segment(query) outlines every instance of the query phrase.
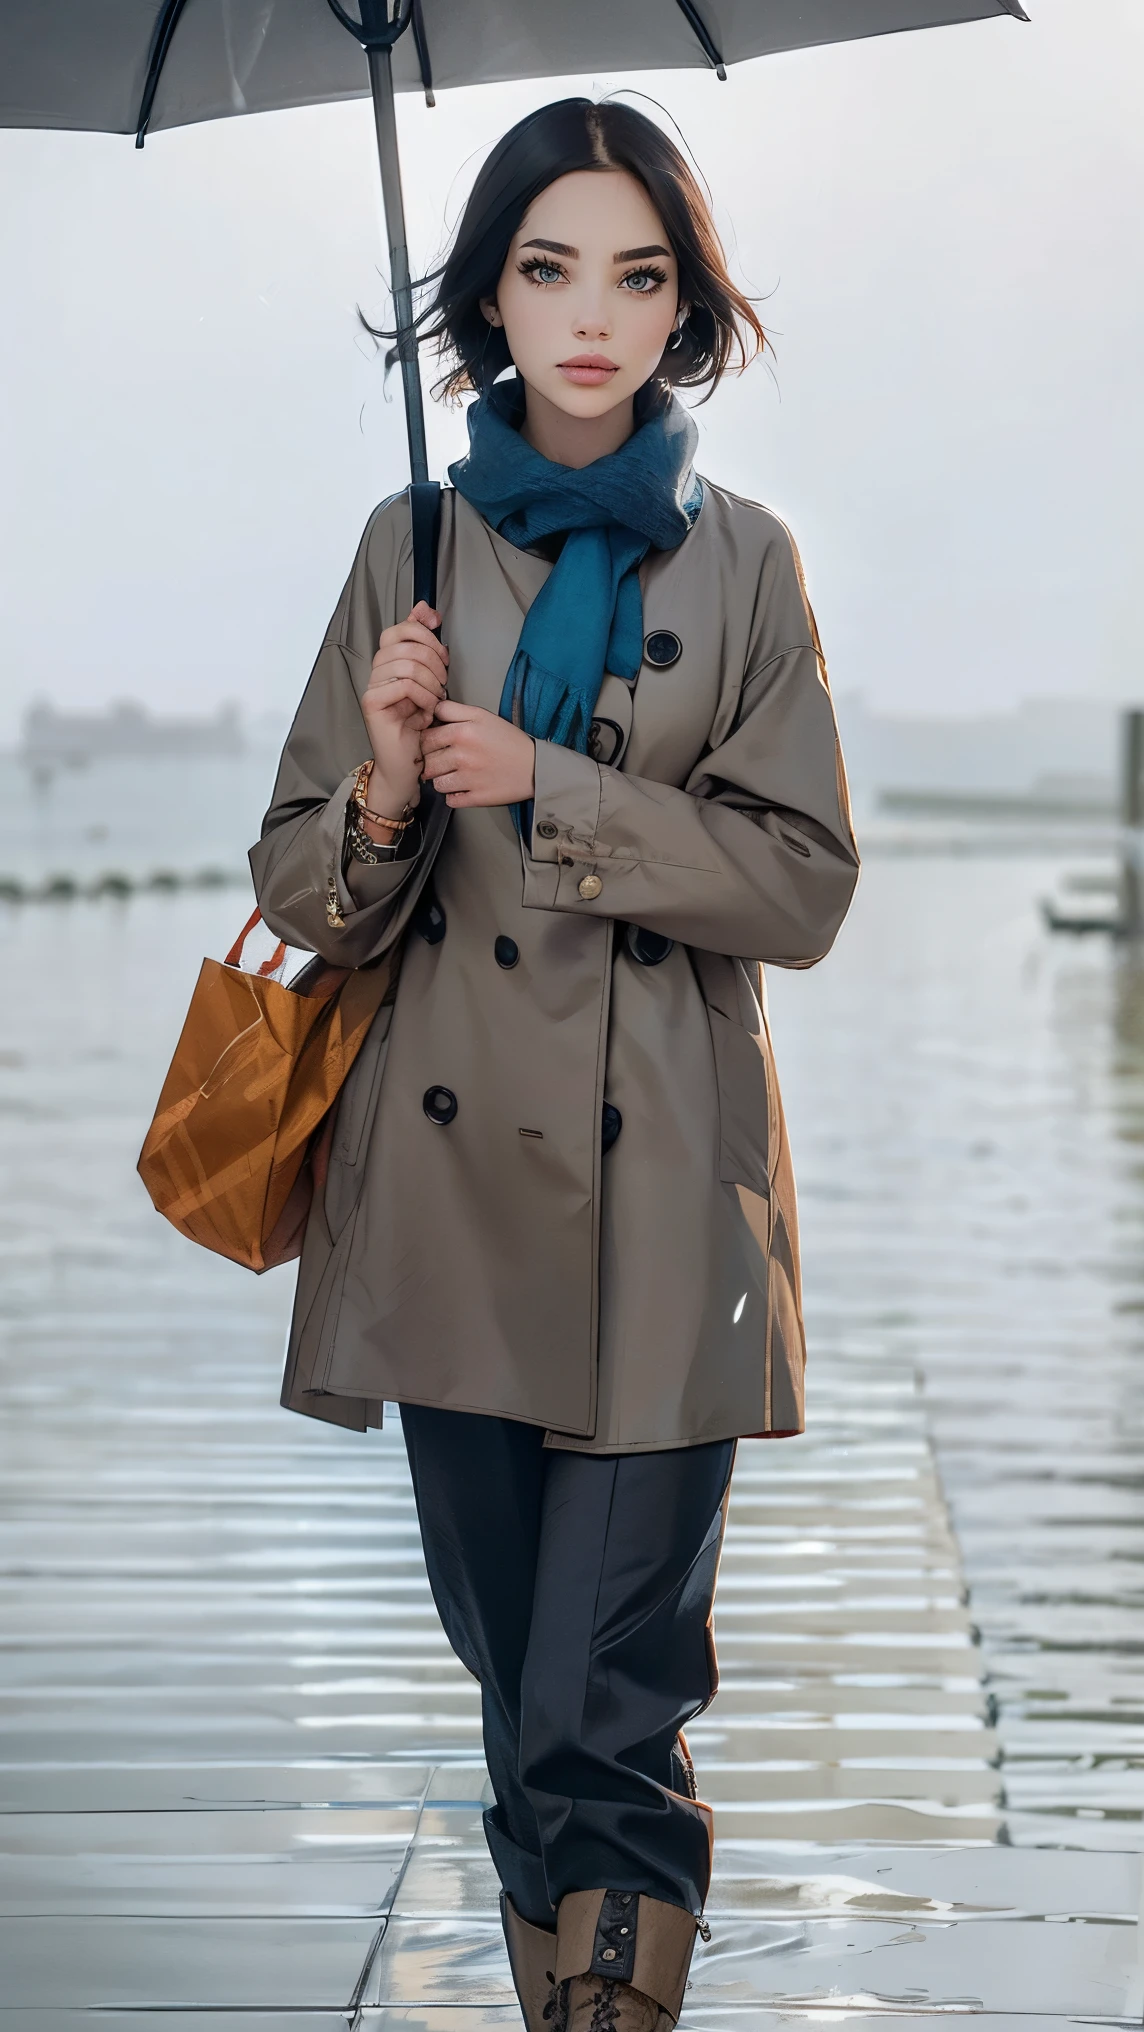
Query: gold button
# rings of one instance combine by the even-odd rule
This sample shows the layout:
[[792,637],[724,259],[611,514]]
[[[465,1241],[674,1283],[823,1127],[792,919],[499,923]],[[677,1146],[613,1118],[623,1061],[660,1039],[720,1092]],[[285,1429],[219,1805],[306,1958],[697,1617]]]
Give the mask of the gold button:
[[597,875],[590,874],[583,877],[578,884],[578,892],[581,898],[586,901],[594,900],[602,894],[603,882]]

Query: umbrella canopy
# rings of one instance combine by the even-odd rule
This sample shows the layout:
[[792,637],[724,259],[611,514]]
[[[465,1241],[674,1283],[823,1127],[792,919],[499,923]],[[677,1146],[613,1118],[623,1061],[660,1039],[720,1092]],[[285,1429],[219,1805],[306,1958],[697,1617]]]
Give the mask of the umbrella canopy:
[[574,0],[361,0],[357,19],[337,0],[9,0],[0,10],[0,125],[130,133],[141,148],[146,132],[224,117],[373,95],[413,479],[427,477],[423,409],[417,361],[393,98],[396,90],[423,90],[432,104],[435,88],[589,72],[704,67],[725,78],[726,64],[774,52],[1007,15],[1028,20],[1018,0]]

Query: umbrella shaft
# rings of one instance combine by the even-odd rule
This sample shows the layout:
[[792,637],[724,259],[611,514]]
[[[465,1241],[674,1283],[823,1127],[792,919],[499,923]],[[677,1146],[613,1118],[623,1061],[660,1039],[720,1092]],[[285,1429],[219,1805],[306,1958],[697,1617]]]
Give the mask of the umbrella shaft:
[[390,50],[369,50],[368,57],[389,252],[391,294],[394,302],[398,352],[404,387],[411,474],[413,481],[426,481],[428,473],[423,396],[419,369],[416,331],[414,325],[409,263],[398,144]]

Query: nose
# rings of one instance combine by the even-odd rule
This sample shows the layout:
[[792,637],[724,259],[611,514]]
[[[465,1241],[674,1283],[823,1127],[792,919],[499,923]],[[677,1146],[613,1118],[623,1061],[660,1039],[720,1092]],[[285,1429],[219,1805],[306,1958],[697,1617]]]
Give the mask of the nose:
[[576,337],[581,341],[609,339],[612,333],[612,320],[606,309],[601,304],[584,304],[578,307],[578,313],[574,320],[574,329]]

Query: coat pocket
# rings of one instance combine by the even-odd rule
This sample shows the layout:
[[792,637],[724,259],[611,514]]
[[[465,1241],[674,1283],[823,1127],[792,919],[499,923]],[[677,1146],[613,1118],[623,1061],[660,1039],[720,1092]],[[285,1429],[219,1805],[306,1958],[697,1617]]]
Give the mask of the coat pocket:
[[323,1199],[323,1209],[331,1237],[337,1237],[357,1202],[370,1131],[377,1111],[392,1018],[392,1007],[386,1004],[378,1013],[339,1098]]
[[709,1005],[707,1011],[711,1031],[719,1100],[720,1134],[720,1180],[744,1186],[765,1197],[769,1196],[770,1102],[765,1056],[765,1034],[756,1035]]

